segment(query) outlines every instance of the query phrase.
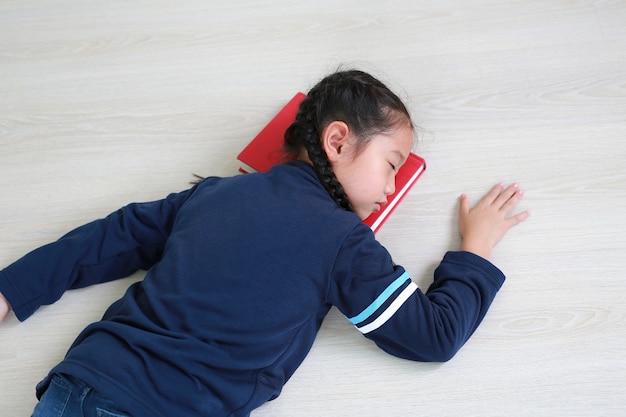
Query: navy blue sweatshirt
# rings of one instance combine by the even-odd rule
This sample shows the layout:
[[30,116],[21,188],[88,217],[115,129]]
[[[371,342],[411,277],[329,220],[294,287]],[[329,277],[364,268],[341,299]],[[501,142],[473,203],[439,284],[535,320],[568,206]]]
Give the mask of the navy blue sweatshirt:
[[37,249],[0,272],[0,289],[20,320],[25,320],[42,305],[53,303],[67,290],[124,277],[141,268],[148,271],[143,281],[131,285],[126,294],[106,311],[101,321],[89,325],[74,342],[63,361],[37,386],[40,397],[54,372],[78,376],[135,417],[148,416],[247,416],[255,408],[278,396],[282,387],[305,358],[328,310],[335,305],[363,334],[388,353],[405,359],[442,362],[452,357],[478,326],[505,277],[490,262],[467,252],[448,252],[435,272],[434,282],[425,293],[419,290],[402,267],[398,266],[356,215],[338,208],[307,164],[294,162],[273,168],[269,173],[207,179],[193,188],[158,201],[128,205],[107,217],[79,227],[55,242]]

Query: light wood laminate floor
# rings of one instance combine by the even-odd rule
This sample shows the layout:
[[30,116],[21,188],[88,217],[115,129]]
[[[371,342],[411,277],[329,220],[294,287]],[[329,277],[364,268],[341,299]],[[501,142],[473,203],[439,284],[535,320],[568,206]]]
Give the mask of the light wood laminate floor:
[[[626,81],[626,2],[617,0],[579,1],[506,0],[502,1],[261,1],[139,0],[135,1],[5,0],[0,3],[0,268],[33,249],[92,219],[101,217],[129,202],[152,200],[186,188],[192,173],[229,176],[237,172],[236,154],[296,91],[309,89],[317,80],[340,65],[368,70],[390,84],[407,102],[420,128],[416,151],[427,159],[428,170],[377,236],[422,288],[429,286],[434,268],[446,250],[459,248],[456,215],[458,194],[467,193],[475,201],[497,182],[519,182],[527,194],[520,209],[531,209],[532,218],[509,233],[492,257],[508,278],[481,327],[453,360],[443,364],[414,363],[390,357],[362,337],[335,309],[328,317],[310,354],[278,399],[253,412],[253,417],[358,416],[366,417],[451,416],[626,416]],[[139,274],[123,280],[72,292],[20,324],[12,314],[0,327],[0,417],[29,416],[35,404],[34,386],[62,356],[82,327],[97,319]]]

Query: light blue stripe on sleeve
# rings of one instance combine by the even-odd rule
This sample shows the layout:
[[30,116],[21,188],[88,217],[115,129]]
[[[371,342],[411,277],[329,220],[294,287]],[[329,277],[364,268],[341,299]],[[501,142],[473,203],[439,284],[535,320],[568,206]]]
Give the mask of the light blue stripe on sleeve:
[[390,296],[408,280],[411,279],[406,271],[392,283],[364,310],[358,315],[352,318],[348,319],[351,323],[355,325],[362,322],[368,318],[389,299]]

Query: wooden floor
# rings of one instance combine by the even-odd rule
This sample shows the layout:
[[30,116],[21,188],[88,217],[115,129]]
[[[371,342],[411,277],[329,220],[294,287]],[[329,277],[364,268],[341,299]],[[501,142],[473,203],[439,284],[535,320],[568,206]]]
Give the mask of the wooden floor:
[[[427,159],[428,170],[377,236],[422,288],[426,288],[443,253],[460,245],[455,221],[457,196],[465,191],[475,200],[498,181],[518,181],[527,192],[521,209],[531,209],[532,218],[512,231],[496,250],[493,260],[507,275],[508,280],[476,334],[452,361],[442,364],[411,363],[388,356],[362,337],[335,309],[330,313],[308,358],[278,398],[253,413],[253,417],[357,416],[368,417],[450,416],[626,416],[626,20],[625,0],[398,1],[394,2],[322,0],[306,2],[281,1],[119,0],[2,0],[0,10],[0,267],[80,224],[105,215],[128,202],[151,200],[188,187],[191,173],[229,175],[237,173],[236,154],[296,91],[308,89],[320,78],[340,65],[368,70],[389,83],[405,98],[420,128],[416,151]],[[43,308],[22,324],[11,314],[0,328],[0,416],[29,416],[35,403],[34,386],[62,357],[76,335],[141,275],[67,294],[56,305]]]

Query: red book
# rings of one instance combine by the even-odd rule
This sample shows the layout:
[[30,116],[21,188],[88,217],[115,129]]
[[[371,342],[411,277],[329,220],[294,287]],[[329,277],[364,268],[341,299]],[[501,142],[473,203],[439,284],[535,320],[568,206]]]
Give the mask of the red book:
[[[305,97],[305,94],[298,92],[240,153],[237,158],[242,164],[239,170],[243,173],[257,172],[266,172],[273,166],[288,160],[283,150],[284,133],[294,120],[300,104]],[[410,153],[407,160],[396,175],[396,192],[389,196],[387,204],[379,211],[369,216],[363,221],[376,233],[391,213],[424,171],[426,167],[425,160],[414,153]]]
[[286,161],[286,156],[283,149],[284,134],[289,126],[295,121],[296,115],[300,104],[307,96],[299,91],[261,131],[241,152],[237,158],[242,164],[239,170],[243,173],[258,172],[266,172],[273,166]]

